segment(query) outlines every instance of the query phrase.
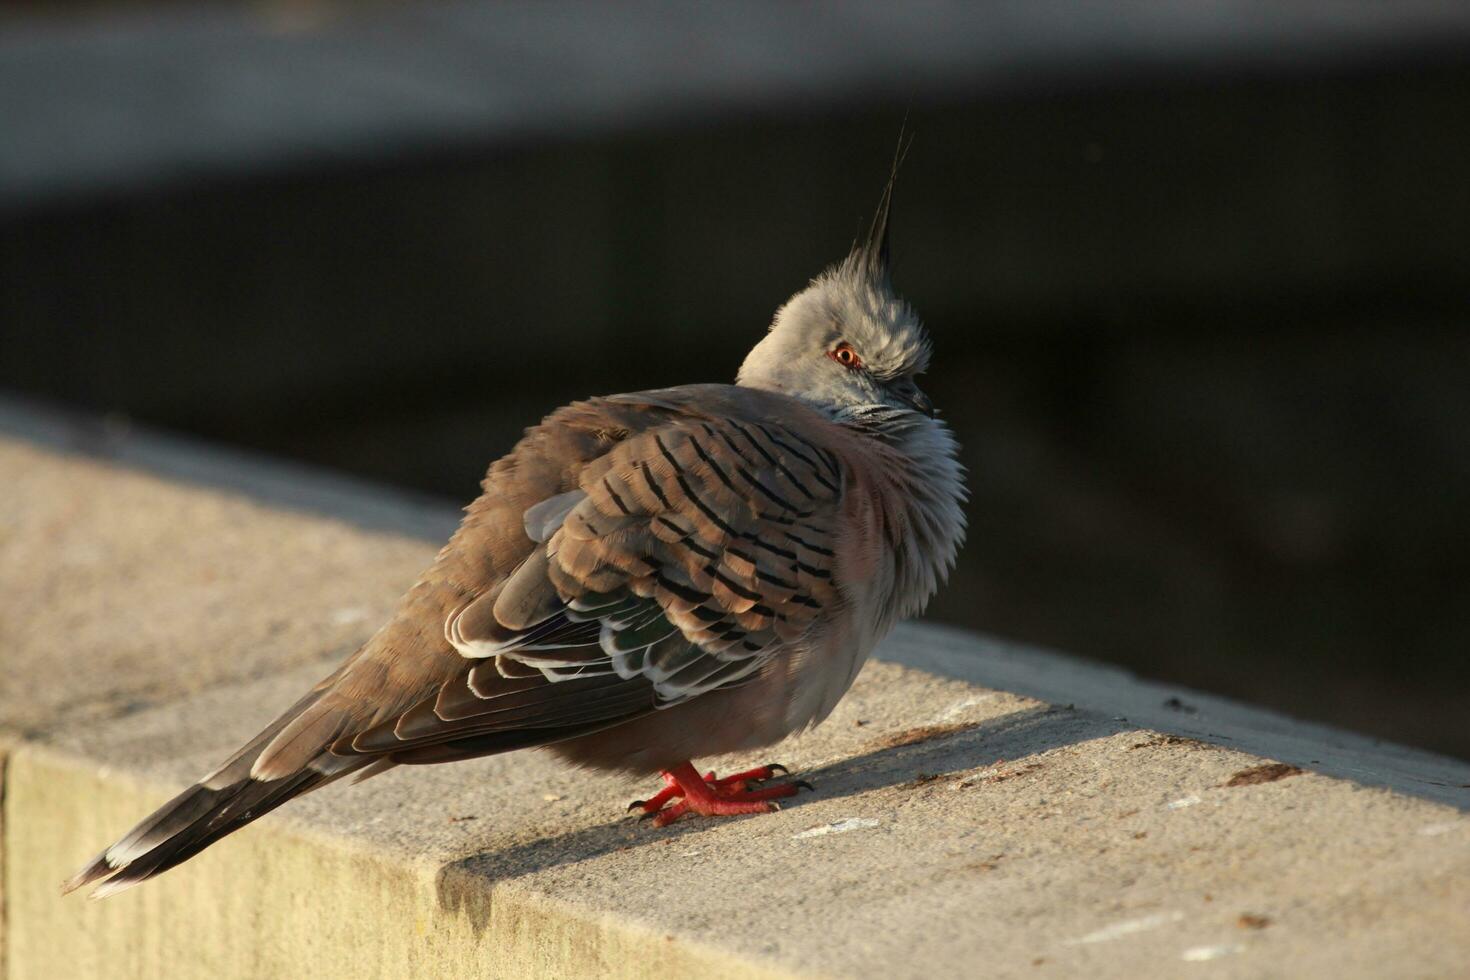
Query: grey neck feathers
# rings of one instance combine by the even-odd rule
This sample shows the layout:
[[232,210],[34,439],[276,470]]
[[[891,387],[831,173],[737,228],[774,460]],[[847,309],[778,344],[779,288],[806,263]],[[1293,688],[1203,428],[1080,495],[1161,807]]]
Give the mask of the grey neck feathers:
[[898,487],[898,497],[907,503],[902,519],[891,522],[887,530],[895,554],[894,607],[901,618],[919,614],[949,573],[965,534],[966,521],[962,507],[967,497],[962,466],[956,457],[958,447],[949,428],[940,421],[912,411],[882,404],[843,409],[833,419],[881,441],[900,456],[898,467],[884,476]]

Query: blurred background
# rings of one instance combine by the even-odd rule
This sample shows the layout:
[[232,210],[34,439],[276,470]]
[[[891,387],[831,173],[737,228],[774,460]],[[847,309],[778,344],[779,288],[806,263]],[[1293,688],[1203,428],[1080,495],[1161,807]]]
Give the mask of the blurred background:
[[938,352],[926,386],[960,436],[971,476],[970,543],[930,616],[1465,758],[1470,744],[1470,9],[1462,3],[1268,2],[671,4],[655,3],[43,3],[0,11],[0,392],[252,448],[464,502],[523,427],[571,398],[682,382],[729,380],[779,303],[847,249],[875,205],[904,114],[916,138],[901,178],[893,224],[896,282],[928,320]]

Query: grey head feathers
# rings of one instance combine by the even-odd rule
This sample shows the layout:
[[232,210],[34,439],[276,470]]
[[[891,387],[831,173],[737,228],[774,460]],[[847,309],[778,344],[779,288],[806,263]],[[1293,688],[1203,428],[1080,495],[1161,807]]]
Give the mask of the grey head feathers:
[[828,268],[778,310],[768,333],[746,358],[737,376],[738,385],[788,393],[836,416],[857,410],[885,407],[901,413],[932,414],[932,407],[913,379],[927,369],[931,354],[930,341],[915,310],[894,291],[890,276],[889,217],[895,180],[905,147],[902,140],[867,238],[855,243],[846,258]]

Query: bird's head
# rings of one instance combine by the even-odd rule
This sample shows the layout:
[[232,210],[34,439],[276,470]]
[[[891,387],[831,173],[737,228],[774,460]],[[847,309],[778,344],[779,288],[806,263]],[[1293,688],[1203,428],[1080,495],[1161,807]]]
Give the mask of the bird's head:
[[894,292],[889,273],[888,218],[897,160],[866,239],[855,244],[848,257],[822,273],[778,310],[768,334],[748,354],[736,378],[739,385],[785,393],[839,416],[885,408],[933,416],[933,407],[914,379],[927,368],[932,348],[914,309]]

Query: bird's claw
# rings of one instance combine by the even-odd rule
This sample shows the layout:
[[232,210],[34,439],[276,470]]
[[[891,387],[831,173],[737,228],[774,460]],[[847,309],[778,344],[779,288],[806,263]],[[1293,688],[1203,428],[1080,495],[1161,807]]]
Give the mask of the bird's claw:
[[666,787],[649,799],[634,801],[628,811],[641,810],[640,821],[652,818],[656,826],[663,827],[690,813],[708,816],[732,815],[775,811],[780,809],[777,799],[795,795],[801,790],[814,790],[812,783],[802,780],[771,784],[767,781],[790,770],[777,762],[718,778],[714,772],[701,773],[686,763],[663,774]]

